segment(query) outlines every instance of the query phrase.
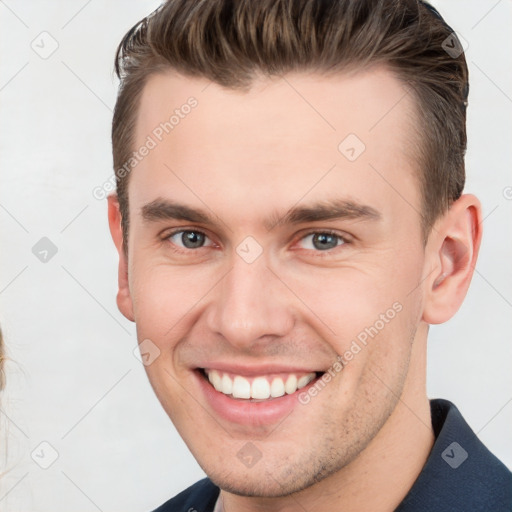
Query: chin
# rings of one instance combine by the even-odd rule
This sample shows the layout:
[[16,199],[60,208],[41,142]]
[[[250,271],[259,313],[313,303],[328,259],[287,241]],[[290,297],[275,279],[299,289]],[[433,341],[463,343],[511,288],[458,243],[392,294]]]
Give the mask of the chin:
[[213,483],[225,491],[238,496],[264,498],[277,498],[289,496],[304,490],[314,485],[335,473],[350,462],[341,460],[333,460],[323,463],[310,456],[308,461],[303,463],[296,462],[286,466],[280,465],[275,461],[259,468],[255,467],[242,471],[228,471],[216,470],[210,471],[203,468]]
[[259,475],[254,478],[241,478],[240,475],[225,475],[218,478],[214,476],[210,477],[214,484],[221,488],[222,490],[232,494],[245,497],[264,498],[275,498],[284,497],[300,491],[315,483],[313,482],[309,485],[297,481],[293,482],[279,483],[272,475],[267,473],[266,475]]

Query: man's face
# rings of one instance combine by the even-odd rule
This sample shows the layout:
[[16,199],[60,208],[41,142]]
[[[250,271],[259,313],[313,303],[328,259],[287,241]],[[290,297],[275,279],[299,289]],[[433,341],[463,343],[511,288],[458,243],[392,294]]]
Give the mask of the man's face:
[[[131,172],[129,188],[130,225],[128,255],[129,298],[120,304],[125,315],[135,320],[139,341],[156,345],[161,354],[145,368],[159,400],[205,472],[222,488],[239,494],[276,496],[302,489],[347,465],[363,452],[394,414],[399,397],[412,397],[423,385],[423,372],[408,372],[417,357],[414,346],[423,347],[424,336],[417,335],[422,303],[421,280],[424,270],[418,173],[410,152],[414,120],[413,100],[389,71],[376,69],[348,76],[288,75],[284,79],[258,80],[249,93],[233,92],[209,82],[170,74],[151,77],[141,99],[134,149],[144,145],[149,135],[192,95],[198,102]],[[320,377],[330,369],[331,379]]]

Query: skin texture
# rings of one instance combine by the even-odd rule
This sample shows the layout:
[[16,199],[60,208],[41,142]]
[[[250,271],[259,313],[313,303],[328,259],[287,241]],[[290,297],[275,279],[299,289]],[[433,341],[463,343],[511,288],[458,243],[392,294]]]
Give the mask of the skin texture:
[[[215,84],[170,73],[151,77],[143,92],[136,131],[136,147],[173,111],[194,95],[199,104],[133,169],[129,182],[130,225],[128,251],[124,254],[117,197],[109,196],[109,224],[120,257],[118,307],[125,316],[136,323],[139,342],[148,338],[160,349],[160,356],[145,369],[159,400],[203,469],[220,488],[225,510],[305,510],[393,510],[409,490],[425,462],[434,441],[425,387],[427,324],[445,322],[458,310],[469,285],[481,237],[479,200],[469,195],[462,196],[436,224],[424,246],[420,220],[421,200],[413,153],[414,99],[387,69],[376,68],[349,75],[294,74],[275,79],[259,78],[248,93],[228,91]],[[245,366],[274,364],[325,372],[361,333],[397,302],[402,308],[306,406],[298,403],[280,423],[240,425],[226,420],[213,411],[198,384],[196,369],[220,362]],[[292,207],[310,207],[335,199],[374,208],[379,218],[360,217],[289,223],[284,216]],[[155,200],[167,200],[205,211],[213,218],[211,223],[170,219],[144,220],[141,208]],[[349,161],[337,147],[348,134],[356,134],[366,148],[355,161]],[[196,249],[183,248],[180,235],[168,237],[179,228],[206,233],[206,246]],[[236,248],[248,236],[252,236],[263,252],[252,264],[240,257]],[[338,245],[328,250],[316,249],[309,234],[328,230],[339,236]],[[261,452],[261,460],[247,468],[236,454],[250,441]]]

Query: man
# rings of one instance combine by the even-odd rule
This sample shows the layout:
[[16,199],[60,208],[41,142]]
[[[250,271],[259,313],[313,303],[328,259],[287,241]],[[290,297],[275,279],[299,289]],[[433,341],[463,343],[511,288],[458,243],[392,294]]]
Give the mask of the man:
[[426,345],[429,325],[448,321],[461,305],[471,280],[481,238],[481,206],[473,195],[463,195],[467,68],[458,40],[433,7],[410,0],[341,0],[325,2],[307,0],[209,1],[171,0],[131,30],[120,45],[115,67],[122,81],[113,121],[113,148],[118,194],[109,197],[109,226],[119,254],[119,310],[136,324],[140,346],[148,356],[147,375],[162,405],[208,477],[160,507],[159,511],[341,510],[345,511],[512,510],[512,475],[476,438],[454,405],[444,400],[429,401],[426,394]]

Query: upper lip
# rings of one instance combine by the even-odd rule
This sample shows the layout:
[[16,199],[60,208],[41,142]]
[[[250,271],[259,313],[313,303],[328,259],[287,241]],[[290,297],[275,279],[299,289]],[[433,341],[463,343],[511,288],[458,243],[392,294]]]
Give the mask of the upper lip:
[[223,362],[208,362],[196,367],[200,369],[216,370],[248,377],[279,373],[286,373],[295,374],[324,372],[319,367],[314,368],[302,366],[291,366],[275,364],[244,365],[240,364],[231,364]]

